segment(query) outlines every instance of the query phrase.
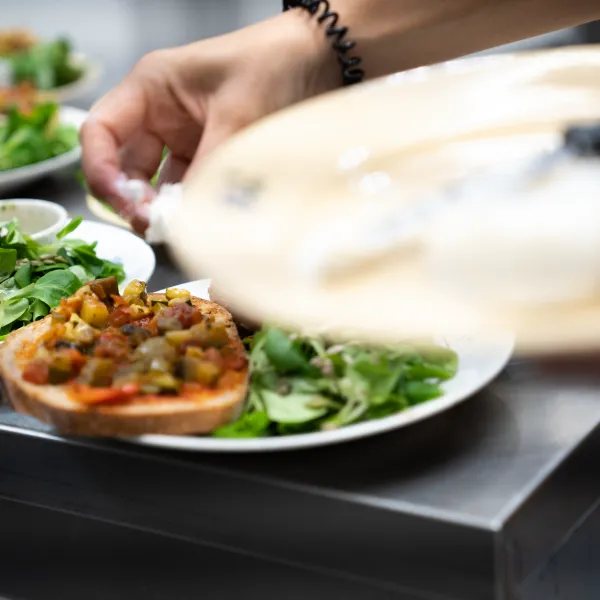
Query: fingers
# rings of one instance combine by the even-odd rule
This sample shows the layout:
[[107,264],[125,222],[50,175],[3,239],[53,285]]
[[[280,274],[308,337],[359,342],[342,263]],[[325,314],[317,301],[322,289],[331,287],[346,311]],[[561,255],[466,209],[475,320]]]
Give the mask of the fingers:
[[92,110],[81,131],[82,159],[83,169],[91,191],[95,195],[111,203],[116,210],[123,212],[127,210],[127,203],[120,197],[118,188],[124,177],[121,159],[121,150],[143,127],[147,110],[143,89],[137,84],[135,79],[130,78],[118,86],[103,98]]
[[133,179],[150,180],[159,168],[164,145],[162,140],[154,134],[147,131],[140,131],[134,135],[133,139],[121,150],[121,169],[129,178]]
[[160,170],[159,177],[157,183],[157,189],[164,184],[170,184],[179,183],[183,178],[188,169],[190,162],[189,160],[182,158],[178,158],[171,153],[170,152]]
[[210,118],[206,125],[200,144],[196,153],[187,170],[183,180],[188,180],[203,159],[221,144],[244,127],[246,124],[238,119],[218,118]]

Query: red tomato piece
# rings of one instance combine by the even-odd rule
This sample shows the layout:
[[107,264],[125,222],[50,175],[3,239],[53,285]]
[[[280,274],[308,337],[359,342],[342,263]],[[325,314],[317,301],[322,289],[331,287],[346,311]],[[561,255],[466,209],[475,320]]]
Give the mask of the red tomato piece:
[[135,385],[128,385],[121,388],[95,388],[76,384],[71,387],[72,394],[75,400],[84,404],[93,405],[122,402],[136,395],[139,391],[139,387]]
[[46,361],[39,359],[34,359],[26,365],[23,371],[23,379],[29,383],[40,385],[46,385],[48,381],[49,366]]

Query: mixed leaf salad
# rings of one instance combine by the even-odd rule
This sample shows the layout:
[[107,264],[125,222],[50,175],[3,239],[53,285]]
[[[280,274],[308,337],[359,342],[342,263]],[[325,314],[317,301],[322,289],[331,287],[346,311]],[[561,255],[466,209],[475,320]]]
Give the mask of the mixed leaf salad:
[[64,38],[45,43],[34,43],[10,52],[6,52],[4,58],[8,62],[13,86],[26,83],[32,85],[36,90],[43,91],[52,90],[73,83],[82,77],[83,69],[73,61],[73,55],[70,42]]
[[216,431],[213,436],[229,438],[248,438],[305,433],[337,429],[348,425],[389,416],[442,395],[441,383],[456,376],[459,357],[450,349],[437,345],[424,346],[408,345],[385,348],[371,348],[359,344],[329,345],[323,340],[289,334],[279,328],[264,328],[246,341],[250,356],[251,380],[246,410],[239,420]]
[[75,148],[78,144],[78,131],[74,126],[61,124],[59,120],[59,109],[57,105],[52,103],[38,104],[29,112],[22,112],[14,106],[10,108],[5,118],[0,118],[0,172],[25,166],[49,159],[65,153]]
[[71,296],[84,284],[91,280],[113,276],[120,282],[124,281],[125,275],[122,265],[98,257],[96,253],[96,243],[90,243],[67,236],[77,229],[81,221],[81,217],[70,222],[57,236],[57,242],[49,245],[41,245],[22,233],[17,220],[0,223],[0,341],[12,331],[46,316],[52,308],[58,305],[61,299]]

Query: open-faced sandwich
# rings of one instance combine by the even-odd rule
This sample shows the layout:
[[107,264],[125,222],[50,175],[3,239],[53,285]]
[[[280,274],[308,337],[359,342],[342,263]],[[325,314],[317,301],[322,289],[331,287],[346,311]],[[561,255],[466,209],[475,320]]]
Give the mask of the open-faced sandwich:
[[147,433],[181,434],[210,432],[237,419],[243,409],[248,385],[248,360],[231,316],[226,310],[212,302],[193,297],[186,290],[170,289],[164,294],[147,294],[145,284],[138,281],[131,282],[120,296],[115,277],[89,283],[54,309],[49,316],[11,334],[0,348],[0,369],[9,398],[15,409],[34,416],[69,434],[123,436]]

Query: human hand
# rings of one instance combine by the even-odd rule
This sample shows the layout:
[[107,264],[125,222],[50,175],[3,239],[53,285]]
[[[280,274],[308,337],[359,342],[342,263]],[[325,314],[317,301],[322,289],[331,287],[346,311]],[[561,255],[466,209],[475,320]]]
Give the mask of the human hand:
[[[340,83],[340,72],[322,29],[306,12],[293,10],[258,24],[227,35],[176,48],[157,51],[145,56],[122,82],[95,105],[81,131],[84,170],[91,192],[109,203],[142,233],[147,226],[147,205],[135,203],[124,185],[129,178],[148,182],[159,168],[164,146],[170,150],[160,172],[158,185],[183,181],[189,170],[220,143],[244,127],[273,112],[302,100],[337,87]],[[153,197],[148,183],[147,198]]]

